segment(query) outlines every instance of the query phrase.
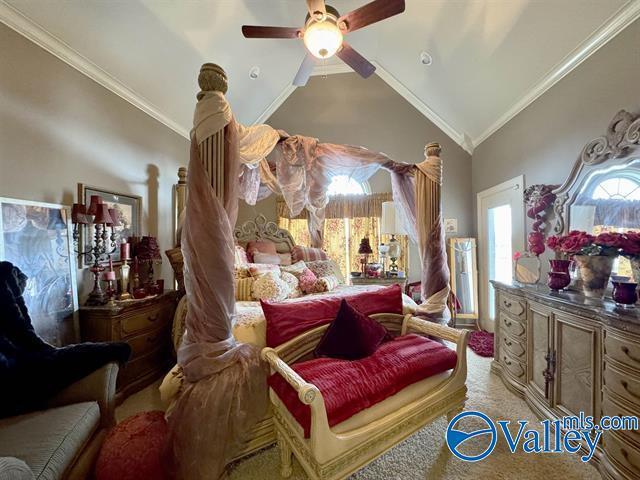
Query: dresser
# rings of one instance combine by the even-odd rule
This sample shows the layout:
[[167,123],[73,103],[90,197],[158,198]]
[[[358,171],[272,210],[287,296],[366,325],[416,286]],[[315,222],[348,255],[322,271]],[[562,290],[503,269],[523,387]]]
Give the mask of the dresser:
[[[495,353],[492,369],[510,390],[525,399],[531,408],[540,418],[555,418],[583,413],[593,416],[597,423],[603,415],[613,416],[624,415],[640,416],[640,311],[618,309],[610,300],[590,300],[577,293],[553,293],[545,286],[516,286],[492,282],[496,292]],[[640,432],[624,430],[604,433],[593,461],[605,479],[640,479]]]
[[176,291],[166,291],[165,293],[145,299],[117,302],[115,306],[88,306],[80,308],[80,331],[82,340],[91,342],[110,341],[119,341],[126,342],[131,346],[132,354],[128,364],[119,371],[117,382],[117,394],[116,399],[119,403],[126,397],[148,385],[166,372],[174,361],[171,346],[171,328],[176,305]]

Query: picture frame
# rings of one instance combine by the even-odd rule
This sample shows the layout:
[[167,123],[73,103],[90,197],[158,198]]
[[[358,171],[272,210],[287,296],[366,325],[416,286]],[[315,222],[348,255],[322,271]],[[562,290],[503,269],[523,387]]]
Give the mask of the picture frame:
[[23,296],[35,330],[45,341],[60,346],[77,341],[78,332],[77,323],[78,300],[75,256],[70,208],[64,205],[0,197],[0,260],[8,261],[21,270],[28,278]]
[[[117,237],[116,242],[116,248],[111,257],[116,265],[120,260],[120,246],[121,238],[127,238],[133,236],[141,236],[142,201],[142,197],[136,195],[121,193],[81,183],[78,183],[78,202],[88,206],[92,195],[100,195],[109,208],[115,208],[119,211],[121,226],[115,228]],[[78,244],[82,251],[86,251],[90,249],[93,238],[93,225],[79,225],[79,239]],[[84,255],[78,258],[78,268],[83,268],[92,265]]]

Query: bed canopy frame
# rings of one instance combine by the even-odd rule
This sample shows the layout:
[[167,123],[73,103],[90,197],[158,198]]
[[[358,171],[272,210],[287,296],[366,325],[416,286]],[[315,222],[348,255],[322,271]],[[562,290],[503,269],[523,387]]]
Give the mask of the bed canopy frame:
[[[233,242],[262,229],[269,235],[270,223],[256,224],[253,232],[233,231],[236,222],[239,197],[252,204],[274,192],[282,193],[293,216],[306,207],[309,214],[309,227],[313,246],[321,247],[327,186],[333,173],[346,171],[352,175],[371,175],[381,167],[391,174],[394,201],[410,237],[418,243],[422,266],[422,301],[415,315],[440,323],[448,321],[449,273],[444,242],[441,207],[442,165],[440,144],[430,143],[425,146],[425,160],[416,165],[396,162],[384,155],[358,147],[321,143],[316,139],[296,135],[291,136],[265,125],[246,127],[236,123],[224,95],[228,87],[226,74],[221,67],[209,63],[202,66],[198,78],[199,88],[192,132],[189,170],[181,166],[174,190],[176,241],[184,254],[185,282],[188,302],[187,329],[177,357],[188,383],[168,413],[170,436],[179,473],[194,478],[222,470],[248,429],[264,414],[267,398],[262,407],[256,406],[257,391],[266,391],[264,365],[260,363],[259,351],[252,345],[236,343],[230,332],[234,311]],[[212,452],[209,442],[193,442],[193,438],[228,438]],[[202,404],[219,406],[220,411],[201,411]]]

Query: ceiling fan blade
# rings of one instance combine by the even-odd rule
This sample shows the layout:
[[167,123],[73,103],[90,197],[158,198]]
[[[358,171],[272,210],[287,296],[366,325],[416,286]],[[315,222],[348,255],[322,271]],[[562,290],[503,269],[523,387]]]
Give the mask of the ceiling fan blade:
[[367,78],[375,72],[376,68],[371,63],[348,44],[343,41],[343,48],[337,52],[337,56],[348,65],[363,78]]
[[315,57],[309,53],[307,53],[293,81],[293,85],[298,86],[302,86],[306,85],[316,63]]
[[316,12],[320,12],[322,15],[326,15],[326,8],[324,0],[307,0],[307,3],[309,14],[312,18],[316,18]]
[[405,0],[374,0],[374,1],[348,13],[340,17],[338,24],[344,21],[347,27],[345,31],[351,32],[371,24],[404,12],[405,8]]
[[300,37],[301,29],[296,27],[285,27],[263,26],[258,26],[242,25],[242,32],[245,38],[265,38],[296,39]]

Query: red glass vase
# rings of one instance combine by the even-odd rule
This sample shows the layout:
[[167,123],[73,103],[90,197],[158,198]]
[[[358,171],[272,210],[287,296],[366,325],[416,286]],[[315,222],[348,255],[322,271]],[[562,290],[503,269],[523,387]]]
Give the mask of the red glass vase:
[[571,279],[569,273],[561,272],[548,272],[548,277],[547,284],[550,289],[557,292],[564,289],[571,283]]
[[613,286],[612,297],[618,306],[625,308],[630,308],[634,306],[638,299],[637,289],[638,285],[637,283],[612,281]]
[[551,272],[558,272],[565,273],[569,276],[569,270],[573,262],[570,260],[554,259],[556,260],[549,260],[550,268]]

